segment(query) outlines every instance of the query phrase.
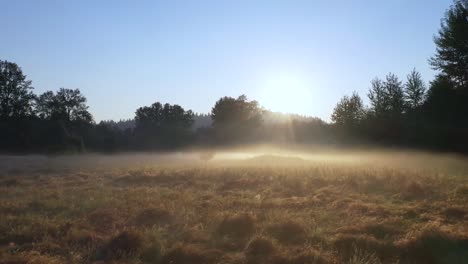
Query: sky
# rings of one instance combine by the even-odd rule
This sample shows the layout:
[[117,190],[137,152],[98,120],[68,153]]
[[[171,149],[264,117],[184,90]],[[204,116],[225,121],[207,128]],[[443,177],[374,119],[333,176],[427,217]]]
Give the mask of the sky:
[[328,120],[337,101],[356,90],[366,102],[371,80],[376,77],[384,78],[387,73],[393,72],[403,79],[415,67],[429,83],[435,73],[426,62],[435,52],[433,40],[445,11],[451,4],[452,0],[398,0],[386,1],[364,0],[233,0],[172,0],[96,1],[0,0],[3,20],[0,39],[0,59],[17,63],[32,82],[36,93],[62,88],[79,88],[88,100],[89,109],[96,121],[133,118],[136,109],[156,102],[178,104],[195,112],[208,113],[220,97],[245,95],[269,110],[313,116]]

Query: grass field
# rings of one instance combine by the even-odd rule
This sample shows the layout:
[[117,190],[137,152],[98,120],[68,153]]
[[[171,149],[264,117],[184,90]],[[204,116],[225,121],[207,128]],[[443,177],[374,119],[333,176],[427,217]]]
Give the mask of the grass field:
[[53,157],[33,156],[0,158],[0,263],[162,263],[166,264],[239,263],[287,263],[291,264],[330,263],[370,264],[381,263],[468,263],[468,159],[452,155],[399,152],[352,152],[340,153],[336,151],[289,156],[218,153],[214,159],[208,162],[200,161],[197,154],[145,155],[141,154],[106,156],[96,155]]

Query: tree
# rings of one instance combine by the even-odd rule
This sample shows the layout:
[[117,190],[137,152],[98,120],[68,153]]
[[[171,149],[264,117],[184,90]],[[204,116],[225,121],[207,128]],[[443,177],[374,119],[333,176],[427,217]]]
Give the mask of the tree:
[[27,80],[20,67],[14,63],[0,60],[0,118],[4,119],[25,117],[24,116],[32,115],[32,102],[34,98],[34,94],[32,92],[33,87],[31,86],[32,82]]
[[407,77],[407,81],[405,85],[404,95],[406,104],[409,109],[413,110],[420,107],[424,103],[425,97],[426,87],[424,81],[423,81],[420,73],[413,69],[411,73]]
[[403,113],[405,109],[404,92],[402,83],[396,75],[390,72],[386,77],[386,79],[383,84],[385,91],[386,96],[384,101],[387,106],[389,114],[392,116],[397,116]]
[[135,120],[136,124],[136,128],[140,129],[144,129],[148,127],[154,127],[161,126],[161,124],[163,119],[162,114],[162,104],[158,102],[155,103],[154,103],[150,106],[140,107],[136,112]]
[[440,71],[454,81],[457,88],[468,89],[468,0],[455,0],[454,3],[446,13],[437,36],[434,37],[434,41],[436,45],[436,54],[429,61],[433,68]]
[[58,103],[56,99],[55,95],[52,91],[48,91],[36,97],[36,104],[35,102],[36,111],[37,115],[42,119],[52,119],[52,118],[58,110]]
[[403,114],[405,110],[404,92],[402,83],[395,74],[389,73],[383,82],[377,78],[372,81],[372,87],[368,94],[371,105],[368,118],[366,120],[364,129],[368,136],[381,142],[388,142],[398,140],[401,136],[403,121]]
[[163,147],[168,148],[180,145],[186,142],[191,135],[191,128],[194,121],[194,113],[190,110],[187,111],[179,105],[162,104],[157,102],[150,105],[152,106],[140,107],[136,112],[135,121],[136,123],[135,132],[137,136],[137,145],[147,148],[150,147]]
[[372,86],[369,91],[368,96],[371,106],[370,110],[375,117],[385,117],[392,116],[401,114],[404,110],[404,95],[402,82],[398,78],[395,74],[389,73],[386,77],[385,81],[381,81],[378,77],[371,81]]
[[81,93],[79,89],[69,89],[61,88],[55,95],[52,91],[48,91],[39,96],[36,101],[36,109],[39,117],[50,120],[60,120],[70,122],[79,121],[89,123],[93,121],[92,115],[88,111],[88,107],[86,104],[86,98]]
[[339,125],[344,127],[351,128],[357,127],[360,123],[363,117],[365,112],[364,108],[363,103],[359,95],[355,92],[350,96],[352,97],[345,96],[338,102],[334,109],[331,119],[335,124]]
[[257,135],[258,130],[262,124],[262,119],[263,109],[259,106],[257,101],[249,101],[245,95],[242,95],[237,98],[225,97],[220,98],[212,109],[211,113],[211,117],[213,121],[213,126],[219,139],[226,141],[239,140],[243,141],[248,140],[253,140]]
[[177,105],[171,105],[166,103],[164,106],[161,103],[157,102],[148,107],[141,107],[137,110],[135,120],[137,129],[138,128],[154,127],[161,128],[165,126],[178,127],[189,129],[193,123],[194,114],[191,110],[185,111],[181,106]]
[[257,124],[261,122],[263,110],[259,106],[257,101],[249,101],[245,95],[240,95],[237,99],[230,97],[223,97],[218,100],[213,108],[212,107],[211,117],[213,121],[213,126],[217,126],[230,124],[237,123],[245,125],[252,124]]
[[380,116],[384,114],[386,110],[387,106],[386,105],[386,92],[382,81],[378,78],[374,78],[371,82],[371,87],[368,94],[368,97],[370,101],[371,108],[370,108],[372,112],[375,116]]
[[454,81],[450,78],[445,75],[438,75],[430,84],[430,88],[427,93],[427,98],[424,104],[424,109],[426,114],[440,125],[441,123],[448,124],[454,124],[464,120],[463,113],[460,113],[460,107],[462,104],[461,100],[459,96],[457,96],[457,92],[454,88]]

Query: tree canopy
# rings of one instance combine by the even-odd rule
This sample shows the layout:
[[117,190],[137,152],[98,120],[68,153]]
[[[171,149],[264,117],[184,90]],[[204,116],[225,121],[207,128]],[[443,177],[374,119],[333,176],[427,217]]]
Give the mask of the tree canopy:
[[259,105],[257,101],[249,101],[245,95],[242,95],[237,98],[229,97],[222,97],[216,102],[211,112],[211,116],[213,123],[213,128],[215,129],[217,137],[227,141],[236,140],[242,141],[255,139],[257,135],[256,134],[261,126],[263,109]]
[[332,122],[338,125],[350,128],[358,126],[364,117],[365,111],[364,106],[362,100],[358,94],[355,91],[350,97],[346,96],[340,99],[340,100],[335,107],[331,117]]
[[405,96],[406,107],[410,110],[414,110],[420,107],[424,103],[426,90],[426,86],[422,78],[420,73],[413,69],[410,74],[407,75],[407,82],[405,83],[404,98]]
[[36,108],[38,116],[44,119],[53,120],[60,120],[70,122],[74,121],[91,122],[93,121],[92,115],[88,111],[88,107],[86,104],[86,99],[78,89],[69,89],[62,88],[55,94],[51,91],[46,92],[37,97],[36,104]]
[[179,105],[171,105],[167,103],[163,105],[159,102],[155,102],[150,106],[140,107],[136,112],[135,118],[136,124],[135,130],[137,143],[141,148],[152,147],[173,147],[185,143],[188,139],[190,137],[191,127],[194,121],[194,113],[190,110],[187,111]]
[[13,118],[17,118],[32,115],[32,102],[34,98],[34,94],[32,92],[33,87],[31,86],[32,82],[26,79],[26,75],[24,75],[20,67],[16,63],[0,60],[0,118],[4,119]]
[[446,76],[450,78],[454,81],[456,87],[460,89],[468,89],[468,0],[456,0],[452,6],[448,9],[444,18],[437,36],[434,37],[434,41],[436,45],[436,53],[429,61],[433,68],[440,71]]

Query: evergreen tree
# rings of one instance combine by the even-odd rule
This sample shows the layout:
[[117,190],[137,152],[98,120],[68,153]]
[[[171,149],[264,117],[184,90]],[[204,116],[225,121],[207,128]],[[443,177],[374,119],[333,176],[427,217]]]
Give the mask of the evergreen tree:
[[436,54],[429,61],[433,68],[440,71],[454,82],[457,88],[468,90],[468,0],[455,0],[454,3],[447,12],[441,24],[441,27],[437,36],[435,36],[434,41],[436,45]]
[[383,83],[379,78],[376,78],[371,81],[371,87],[368,94],[368,97],[370,101],[370,109],[373,115],[377,116],[381,116],[385,113],[387,108],[385,100],[386,98],[386,92]]
[[413,110],[419,107],[423,104],[425,99],[426,87],[424,81],[423,81],[420,73],[413,69],[411,73],[407,77],[407,81],[405,85],[404,95],[406,104],[409,109]]
[[393,116],[402,114],[405,108],[404,93],[403,87],[402,83],[396,75],[390,72],[386,77],[386,79],[383,83],[384,88],[385,92],[385,97],[384,101],[387,108],[389,114]]

